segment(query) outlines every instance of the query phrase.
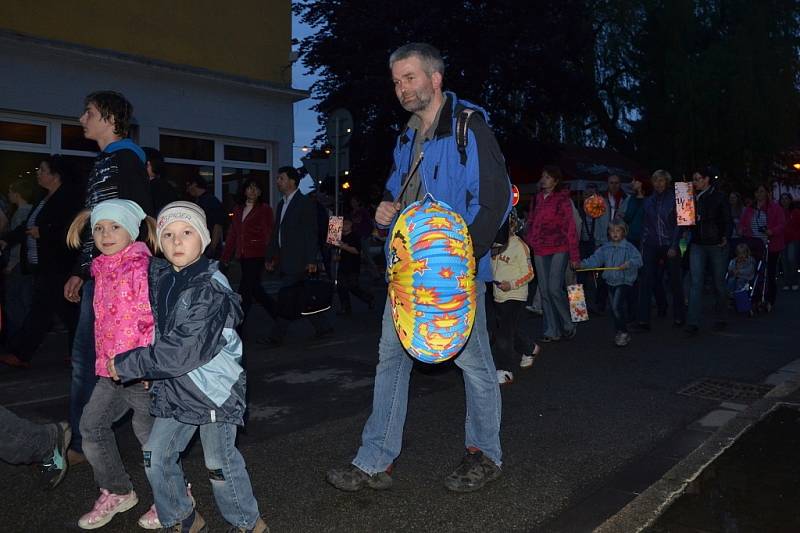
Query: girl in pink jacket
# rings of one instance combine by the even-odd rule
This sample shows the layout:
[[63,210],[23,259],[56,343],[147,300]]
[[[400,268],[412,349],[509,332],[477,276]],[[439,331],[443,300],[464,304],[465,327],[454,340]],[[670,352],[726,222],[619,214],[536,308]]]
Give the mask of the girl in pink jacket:
[[[95,281],[94,295],[96,363],[95,370],[98,380],[80,421],[84,453],[93,470],[101,494],[92,509],[80,518],[78,524],[81,529],[96,529],[110,522],[115,514],[128,510],[137,504],[138,499],[120,456],[112,425],[131,410],[133,430],[142,445],[147,442],[154,419],[149,413],[150,401],[147,383],[139,382],[124,386],[114,382],[109,376],[106,363],[117,354],[153,343],[154,319],[149,299],[148,284],[148,268],[152,254],[145,243],[136,241],[142,221],[146,219],[151,247],[155,244],[155,224],[136,203],[128,200],[114,199],[99,203],[93,210],[80,213],[73,222],[68,233],[68,243],[75,248],[80,246],[80,235],[89,217],[95,245],[101,254],[92,260],[91,271]],[[139,521],[149,524],[158,520],[152,507]]]

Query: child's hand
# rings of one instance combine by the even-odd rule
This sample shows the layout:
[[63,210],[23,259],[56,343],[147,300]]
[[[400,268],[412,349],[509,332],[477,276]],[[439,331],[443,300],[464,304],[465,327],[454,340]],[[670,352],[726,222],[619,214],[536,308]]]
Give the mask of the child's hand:
[[507,281],[504,281],[500,282],[499,287],[502,291],[507,292],[511,290],[511,284]]
[[107,365],[107,370],[111,378],[115,381],[120,381],[120,379],[116,371],[113,359],[109,359],[107,362],[106,367]]
[[142,381],[142,383],[144,387],[145,390],[149,390],[151,385],[151,382],[149,381]]
[[630,263],[629,261],[625,261],[618,267],[622,269],[627,269],[630,267]]

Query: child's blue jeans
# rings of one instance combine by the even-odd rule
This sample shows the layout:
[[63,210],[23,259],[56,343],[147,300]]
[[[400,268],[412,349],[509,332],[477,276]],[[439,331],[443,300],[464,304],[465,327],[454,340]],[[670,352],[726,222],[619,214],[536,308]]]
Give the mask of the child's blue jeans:
[[156,418],[148,442],[143,448],[145,470],[153,492],[157,511],[162,527],[170,527],[182,521],[192,513],[192,501],[186,490],[183,471],[179,461],[182,453],[199,427],[205,462],[218,508],[227,522],[239,528],[252,529],[260,516],[244,460],[235,445],[237,426],[229,423],[217,422],[198,426],[183,423],[172,418]]
[[630,320],[628,308],[628,294],[632,287],[628,285],[623,285],[610,286],[609,284],[608,288],[610,299],[610,305],[616,332],[627,332],[627,324]]

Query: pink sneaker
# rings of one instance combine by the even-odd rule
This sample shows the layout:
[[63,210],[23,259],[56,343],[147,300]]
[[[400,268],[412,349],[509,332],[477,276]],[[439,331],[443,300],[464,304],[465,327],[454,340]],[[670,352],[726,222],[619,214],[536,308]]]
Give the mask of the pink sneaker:
[[[160,529],[162,527],[154,503],[148,510],[148,511],[141,516],[138,521],[138,525],[143,529],[152,530]],[[193,507],[195,507],[196,503],[191,493],[191,485],[190,482],[187,486],[187,495],[191,498]]]
[[96,501],[91,511],[80,518],[78,524],[80,528],[88,530],[103,527],[111,521],[115,514],[129,510],[139,502],[135,491],[122,495],[112,494],[108,490],[100,488],[100,496]]
[[156,509],[154,504],[150,506],[147,512],[142,515],[138,520],[138,524],[141,528],[149,530],[155,530],[161,528],[161,524],[158,517]]

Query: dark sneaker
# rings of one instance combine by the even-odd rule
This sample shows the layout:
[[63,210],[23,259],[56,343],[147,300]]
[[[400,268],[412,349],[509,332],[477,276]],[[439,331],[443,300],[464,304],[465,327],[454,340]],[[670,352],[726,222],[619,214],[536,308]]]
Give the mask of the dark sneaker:
[[334,335],[334,329],[332,328],[327,328],[327,329],[320,331],[316,332],[313,338],[316,340],[328,339]]
[[687,325],[684,331],[686,336],[689,337],[693,337],[697,335],[699,331],[699,330],[698,326],[691,325]]
[[332,469],[327,472],[326,480],[337,489],[348,492],[355,492],[367,487],[377,490],[385,490],[390,488],[392,484],[392,479],[389,472],[381,472],[371,475],[368,474],[354,465],[351,464],[344,468],[338,468]]
[[32,366],[30,363],[21,359],[17,356],[9,353],[0,355],[0,363],[5,364],[14,368],[23,369],[28,369]]
[[71,439],[71,428],[67,422],[60,422],[56,424],[57,429],[57,433],[54,450],[50,456],[44,460],[41,466],[41,477],[39,483],[43,490],[52,490],[62,481],[68,469],[69,463],[67,459],[67,449]]
[[712,326],[712,330],[717,332],[724,331],[727,327],[727,323],[724,321],[715,321]]
[[207,533],[208,529],[204,519],[195,509],[189,516],[181,522],[169,527],[163,527],[160,531],[171,533]]
[[574,338],[576,336],[577,332],[577,328],[573,327],[572,329],[564,333],[562,337],[563,340],[570,340]]
[[255,525],[252,529],[248,529],[234,526],[227,530],[227,533],[269,533],[270,530],[264,520],[260,516]]
[[479,450],[475,452],[467,452],[464,456],[461,462],[454,472],[447,476],[444,481],[445,488],[455,492],[471,492],[479,490],[487,483],[500,477],[502,470]]
[[548,343],[557,342],[561,340],[561,338],[559,337],[554,337],[546,336],[546,335],[537,339],[536,343]]

